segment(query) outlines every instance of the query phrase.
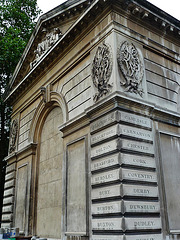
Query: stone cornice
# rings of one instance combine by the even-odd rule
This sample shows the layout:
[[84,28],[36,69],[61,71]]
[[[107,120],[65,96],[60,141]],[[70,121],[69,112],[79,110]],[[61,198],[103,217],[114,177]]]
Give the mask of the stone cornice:
[[[86,3],[86,5],[81,5],[84,9],[83,13],[68,30],[64,34],[59,41],[57,41],[52,48],[48,50],[32,70],[30,70],[24,78],[20,77],[22,69],[20,68],[24,65],[26,65],[24,61],[27,57],[28,53],[33,42],[39,31],[40,27],[43,27],[47,19],[51,20],[53,22],[54,17],[57,18],[61,16],[66,15],[71,13],[70,8],[73,12],[75,5],[72,9],[70,5],[67,9],[63,9],[58,15],[59,8],[56,8],[48,13],[42,16],[37,25],[35,32],[32,36],[18,65],[16,69],[10,84],[11,91],[6,99],[7,100],[11,100],[11,102],[17,98],[18,94],[25,90],[39,75],[43,73],[45,69],[49,66],[52,61],[56,59],[59,54],[69,47],[69,43],[77,37],[78,37],[85,27],[93,21],[105,7],[114,5],[118,5],[123,11],[128,13],[128,17],[132,17],[139,20],[149,24],[153,19],[154,23],[154,27],[159,31],[162,31],[164,36],[165,32],[169,36],[171,36],[175,39],[180,36],[180,28],[179,21],[162,11],[160,11],[158,16],[158,10],[151,3],[144,1],[143,5],[141,0],[94,0],[93,2],[84,0],[78,1],[72,0],[71,3],[77,4],[77,2],[84,4]],[[14,87],[12,89],[13,83]]]
[[106,98],[98,102],[94,105],[86,109],[84,113],[69,121],[59,127],[59,130],[63,132],[63,137],[65,137],[74,132],[78,131],[78,130],[87,126],[93,121],[106,114],[114,110],[126,111],[127,112],[134,113],[147,117],[155,121],[164,123],[176,127],[180,127],[180,114],[159,107],[154,104],[149,104],[148,102],[134,98],[134,99],[124,96],[120,92],[116,92],[111,94]]

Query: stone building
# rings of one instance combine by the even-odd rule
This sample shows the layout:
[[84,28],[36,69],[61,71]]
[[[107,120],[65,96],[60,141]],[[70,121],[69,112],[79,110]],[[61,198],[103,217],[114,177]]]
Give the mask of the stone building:
[[2,218],[2,228],[19,227],[21,234],[34,235],[51,239],[65,239],[122,240],[146,240],[179,239],[180,233],[180,174],[180,54],[180,22],[145,0],[70,0],[41,16],[10,82],[10,91],[7,99],[13,106],[9,151],[7,158],[7,165]]

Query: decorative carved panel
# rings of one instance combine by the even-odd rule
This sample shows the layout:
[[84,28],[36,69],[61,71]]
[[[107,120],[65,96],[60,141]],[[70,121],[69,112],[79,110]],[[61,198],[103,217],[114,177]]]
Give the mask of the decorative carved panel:
[[119,67],[124,77],[124,81],[123,78],[120,82],[123,87],[124,85],[125,90],[123,91],[138,94],[142,97],[142,96],[144,92],[140,87],[141,84],[143,79],[144,73],[143,61],[140,56],[137,49],[133,43],[129,43],[126,41],[124,41],[118,50],[117,59]]
[[92,65],[92,77],[94,86],[96,87],[98,91],[95,95],[94,97],[94,101],[96,101],[100,99],[103,96],[110,92],[112,85],[108,83],[112,72],[112,54],[111,47],[108,45],[104,43],[103,44],[99,46],[96,52]]
[[54,28],[52,31],[48,32],[47,29],[44,28],[42,31],[43,34],[45,35],[42,41],[37,46],[36,50],[34,51],[35,55],[35,57],[34,61],[30,63],[30,68],[32,69],[44,54],[59,40],[62,35],[62,34],[59,28]]
[[16,143],[18,132],[18,120],[16,119],[14,119],[11,125],[10,133],[9,148],[9,153],[13,153],[11,152],[15,151],[16,147]]

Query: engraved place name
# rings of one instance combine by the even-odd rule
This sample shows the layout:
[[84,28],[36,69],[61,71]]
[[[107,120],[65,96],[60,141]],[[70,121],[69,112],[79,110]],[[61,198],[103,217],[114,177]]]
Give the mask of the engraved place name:
[[122,164],[126,165],[130,165],[143,167],[150,168],[156,168],[155,163],[155,162],[154,158],[150,157],[138,156],[135,155],[121,154],[120,158],[122,163]]
[[124,212],[136,213],[136,212],[140,213],[138,212],[155,213],[159,213],[160,211],[160,206],[159,202],[145,202],[129,201],[124,201],[123,204],[124,208]]
[[91,124],[90,128],[91,132],[93,132],[106,126],[113,123],[114,122],[118,122],[119,120],[119,114],[116,110],[115,112],[110,113],[100,118],[101,119],[96,120]]
[[95,230],[122,230],[122,218],[110,218],[106,219],[92,219],[92,229]]
[[118,136],[119,134],[119,125],[116,125],[112,126],[103,130],[102,131],[92,135],[91,138],[91,145],[92,145],[99,142],[112,137],[114,136]]
[[134,229],[138,230],[151,229],[161,229],[161,222],[160,218],[125,218],[125,229],[128,230],[136,230]]
[[136,125],[148,128],[151,128],[151,120],[145,117],[140,116],[124,112],[121,112],[121,121],[122,121]]
[[92,238],[92,240],[123,240],[123,238],[124,240],[123,235],[116,235],[118,236],[110,235],[93,235]]
[[115,181],[119,180],[119,169],[115,169],[117,170],[113,170],[101,173],[95,174],[92,175],[91,180],[92,185],[103,183],[112,182],[110,181]]
[[148,234],[150,235],[146,234],[148,235],[126,235],[124,239],[125,240],[162,240],[163,238],[162,234]]
[[123,187],[123,191],[122,195],[124,196],[128,196],[145,197],[156,197],[157,199],[158,195],[158,191],[157,187],[144,186],[136,185],[127,185],[129,184],[125,185],[124,183]]
[[157,182],[157,174],[153,172],[150,172],[138,170],[134,170],[122,169],[121,172],[121,179],[124,180],[138,181],[149,182],[153,182],[153,183]]
[[152,132],[147,130],[140,129],[133,127],[120,125],[120,133],[124,136],[132,137],[134,138],[141,139],[149,141],[150,141],[154,140],[152,138]]
[[92,214],[105,214],[112,213],[110,214],[115,213],[120,213],[122,209],[122,201],[116,201],[112,202],[104,203],[93,204],[92,207]]
[[105,157],[101,158],[100,158],[96,160],[93,160],[91,164],[91,170],[93,171],[109,167],[116,165],[120,164],[119,163],[119,159],[120,157],[119,153],[115,154]]
[[92,198],[93,200],[97,199],[108,198],[121,196],[120,191],[120,189],[121,185],[119,184],[117,185],[111,186],[98,188],[94,189],[92,189]]
[[153,145],[149,143],[140,142],[127,140],[121,140],[121,147],[124,151],[125,150],[131,151],[144,153],[149,154],[154,154],[154,152]]
[[91,152],[91,156],[92,158],[100,155],[115,151],[115,150],[119,149],[119,141],[117,140],[113,140],[111,141],[110,141],[107,143],[102,144],[98,146],[92,148]]

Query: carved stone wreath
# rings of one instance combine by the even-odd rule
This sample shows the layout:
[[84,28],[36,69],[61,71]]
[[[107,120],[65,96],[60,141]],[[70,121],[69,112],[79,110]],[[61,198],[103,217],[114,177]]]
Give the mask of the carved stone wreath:
[[119,67],[125,79],[125,81],[120,81],[121,85],[123,85],[125,88],[125,92],[129,92],[133,93],[138,94],[142,97],[143,93],[143,89],[140,88],[140,85],[143,79],[144,74],[144,70],[141,58],[140,57],[137,48],[135,47],[133,43],[129,43],[126,41],[124,41],[118,50],[118,54],[117,58]]
[[14,120],[13,121],[11,125],[10,133],[9,148],[9,153],[13,153],[11,152],[15,151],[16,147],[16,143],[18,131],[18,120],[16,119]]
[[103,44],[99,46],[96,52],[92,65],[92,78],[94,86],[96,87],[98,91],[95,95],[94,97],[94,101],[96,101],[100,99],[103,96],[110,92],[112,85],[108,83],[112,72],[112,54],[111,47],[108,45],[104,43]]

